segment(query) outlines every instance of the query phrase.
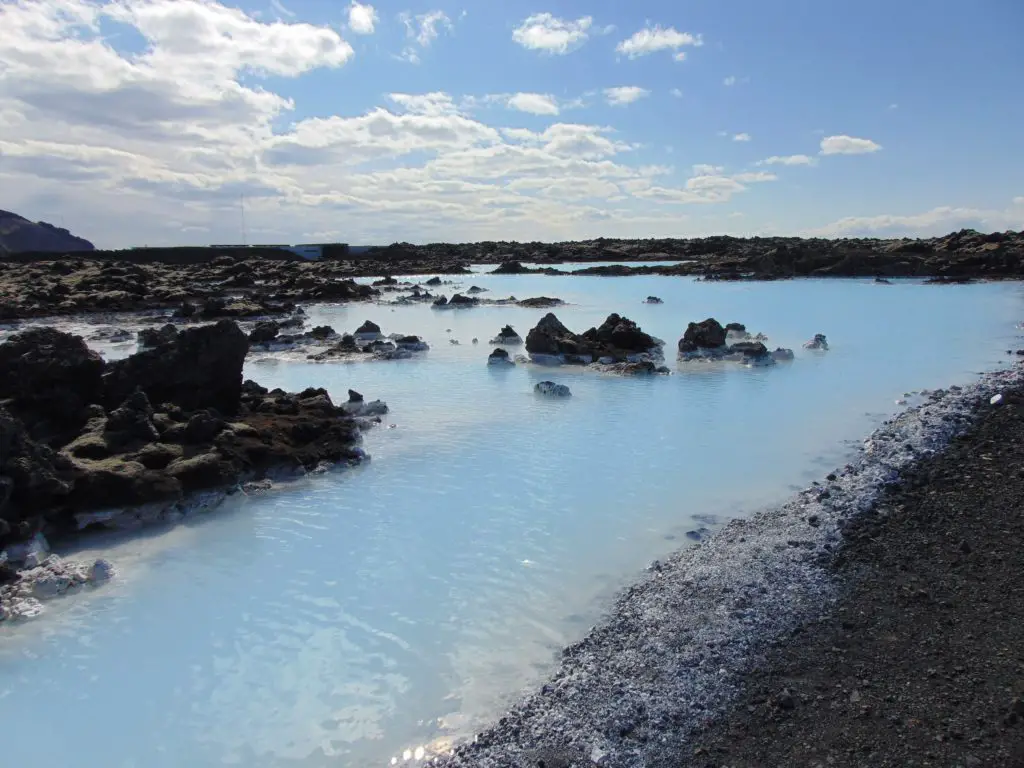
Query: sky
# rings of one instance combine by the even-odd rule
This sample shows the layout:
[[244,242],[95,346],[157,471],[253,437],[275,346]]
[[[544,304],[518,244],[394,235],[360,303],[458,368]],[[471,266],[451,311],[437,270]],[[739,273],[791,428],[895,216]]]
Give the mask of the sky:
[[1021,0],[559,0],[380,0],[374,4],[333,0],[247,0],[238,5],[212,0],[0,0],[0,208],[66,227],[102,247],[225,243],[547,241],[608,237],[696,237],[709,235],[930,236],[968,227],[985,231],[1024,228],[1024,47],[1018,44],[1024,9]]

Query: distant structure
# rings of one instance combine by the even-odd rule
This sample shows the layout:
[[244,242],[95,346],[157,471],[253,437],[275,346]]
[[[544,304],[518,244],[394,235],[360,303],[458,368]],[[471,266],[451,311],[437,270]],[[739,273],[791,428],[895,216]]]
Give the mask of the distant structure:
[[255,250],[284,250],[289,251],[307,260],[318,260],[324,258],[343,258],[349,255],[350,247],[343,243],[322,243],[282,244],[215,244],[208,247],[215,249],[232,250],[250,249]]

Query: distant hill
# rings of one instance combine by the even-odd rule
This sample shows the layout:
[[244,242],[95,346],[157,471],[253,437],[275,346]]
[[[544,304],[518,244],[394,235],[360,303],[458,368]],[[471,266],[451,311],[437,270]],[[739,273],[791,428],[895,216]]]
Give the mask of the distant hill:
[[68,230],[54,226],[45,222],[32,222],[19,215],[0,209],[0,254],[26,252],[70,252],[94,250],[94,245],[85,239],[74,236]]

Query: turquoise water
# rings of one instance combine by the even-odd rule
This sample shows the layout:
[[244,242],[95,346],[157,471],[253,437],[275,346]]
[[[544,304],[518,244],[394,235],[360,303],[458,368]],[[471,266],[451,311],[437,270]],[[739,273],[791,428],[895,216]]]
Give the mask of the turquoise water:
[[[389,332],[421,334],[433,348],[415,361],[316,364],[272,358],[250,362],[246,376],[291,390],[322,384],[340,401],[350,387],[388,402],[393,412],[365,441],[373,461],[358,469],[310,478],[262,497],[235,498],[218,512],[168,531],[90,543],[119,563],[120,577],[101,589],[49,604],[43,618],[17,626],[0,623],[0,717],[5,725],[4,762],[60,766],[373,766],[469,733],[553,669],[559,648],[583,636],[612,595],[653,559],[687,543],[686,532],[774,503],[827,472],[910,391],[967,382],[978,373],[1004,365],[1020,343],[1021,287],[1013,283],[948,287],[844,281],[706,284],[663,277],[601,278],[473,275],[436,293],[481,284],[495,297],[555,295],[573,303],[554,311],[572,329],[582,331],[614,310],[634,319],[673,349],[688,320],[740,321],[797,352],[797,360],[765,370],[707,364],[666,377],[626,379],[566,369],[488,368],[488,340],[508,321],[524,334],[546,311],[497,306],[454,311],[372,305],[310,308],[311,320],[348,331],[370,318]],[[547,378],[570,385],[573,398],[543,401],[532,394],[534,382]],[[827,333],[832,349],[823,355],[798,349],[815,332]],[[649,293],[664,298],[664,305],[641,304]]]

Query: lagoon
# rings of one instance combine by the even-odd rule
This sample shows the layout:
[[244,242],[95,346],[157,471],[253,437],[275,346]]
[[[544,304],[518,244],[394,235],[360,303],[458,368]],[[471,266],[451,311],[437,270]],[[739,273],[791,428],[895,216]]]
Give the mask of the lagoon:
[[[621,378],[573,369],[487,368],[488,339],[509,322],[523,335],[548,311],[496,305],[445,311],[420,306],[354,305],[309,307],[310,322],[350,331],[369,318],[388,332],[420,334],[433,348],[411,361],[316,364],[282,355],[253,356],[245,375],[271,387],[325,386],[339,402],[350,388],[387,401],[392,411],[364,443],[373,460],[360,468],[311,477],[262,496],[235,496],[218,511],[167,531],[126,538],[96,538],[85,546],[116,561],[121,571],[114,583],[49,604],[47,613],[31,623],[0,625],[0,716],[7,725],[6,760],[76,766],[374,766],[398,762],[472,733],[552,670],[561,647],[582,637],[614,594],[651,562],[728,519],[776,503],[830,471],[881,420],[897,412],[906,393],[965,383],[984,371],[1005,366],[1019,343],[1021,287],[1013,282],[938,287],[914,281],[808,280],[759,283],[707,283],[668,277],[595,278],[473,274],[431,291],[450,294],[474,284],[489,289],[485,297],[556,295],[570,304],[553,310],[568,327],[580,332],[618,311],[665,341],[671,377]],[[738,321],[797,353],[793,363],[750,369],[728,364],[674,365],[674,347],[688,320]],[[532,385],[545,378],[570,385],[573,398],[553,401],[535,397]],[[815,332],[827,333],[832,349],[823,355],[798,349]],[[660,296],[664,305],[642,304],[647,295]]]

